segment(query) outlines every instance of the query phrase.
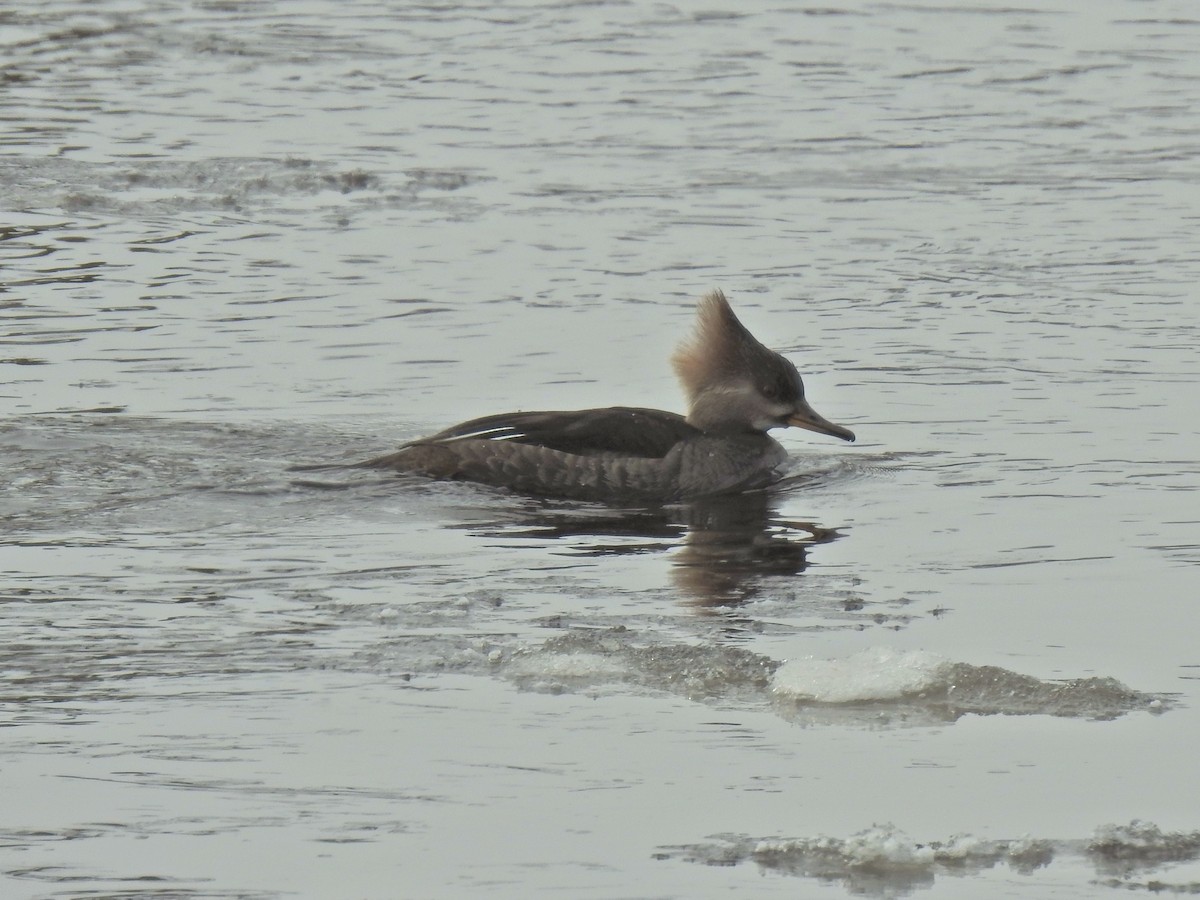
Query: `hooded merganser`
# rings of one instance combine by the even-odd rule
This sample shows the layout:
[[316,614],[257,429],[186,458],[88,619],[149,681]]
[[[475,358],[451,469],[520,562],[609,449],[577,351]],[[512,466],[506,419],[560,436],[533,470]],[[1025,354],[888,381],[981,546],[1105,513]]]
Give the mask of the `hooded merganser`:
[[688,398],[688,416],[653,409],[618,407],[573,411],[517,412],[477,418],[402,446],[398,451],[360,464],[445,479],[485,483],[536,496],[605,501],[662,503],[760,489],[778,480],[787,451],[766,433],[776,427],[795,426],[853,442],[854,432],[825,420],[805,401],[802,381],[793,363],[762,345],[738,320],[721,290],[707,293],[699,303],[694,335],[676,350],[671,362]]

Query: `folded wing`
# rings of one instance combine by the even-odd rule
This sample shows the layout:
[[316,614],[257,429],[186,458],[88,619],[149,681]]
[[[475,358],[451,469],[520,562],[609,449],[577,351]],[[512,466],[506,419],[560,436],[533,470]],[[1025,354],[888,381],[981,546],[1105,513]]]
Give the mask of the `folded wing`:
[[488,416],[462,423],[408,445],[458,442],[468,440],[504,441],[543,447],[574,455],[595,456],[606,454],[646,458],[663,458],[680,440],[700,434],[682,416],[661,410],[621,407],[610,407],[590,410],[519,412]]

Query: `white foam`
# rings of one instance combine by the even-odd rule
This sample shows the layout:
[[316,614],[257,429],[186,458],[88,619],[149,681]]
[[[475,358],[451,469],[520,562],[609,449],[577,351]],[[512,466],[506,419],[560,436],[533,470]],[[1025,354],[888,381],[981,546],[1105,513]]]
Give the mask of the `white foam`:
[[842,659],[819,659],[812,657],[787,661],[775,671],[772,681],[772,691],[776,696],[828,703],[844,703],[891,699],[920,693],[937,685],[943,680],[951,661],[937,654],[925,651],[900,651],[883,647],[872,647]]

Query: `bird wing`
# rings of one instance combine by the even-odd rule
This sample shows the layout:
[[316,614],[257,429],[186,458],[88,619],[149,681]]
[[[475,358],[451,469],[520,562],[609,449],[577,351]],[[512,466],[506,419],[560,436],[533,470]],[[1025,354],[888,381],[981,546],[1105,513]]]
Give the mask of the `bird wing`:
[[552,449],[575,455],[592,456],[606,453],[647,458],[662,458],[681,440],[700,433],[681,416],[667,411],[639,408],[611,407],[590,410],[518,412],[487,416],[465,422],[413,443],[420,444],[473,440],[509,441]]

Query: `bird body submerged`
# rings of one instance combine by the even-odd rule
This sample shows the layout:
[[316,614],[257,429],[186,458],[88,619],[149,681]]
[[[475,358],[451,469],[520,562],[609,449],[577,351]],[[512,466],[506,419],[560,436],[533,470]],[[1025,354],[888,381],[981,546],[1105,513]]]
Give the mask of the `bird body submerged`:
[[619,407],[563,412],[518,412],[477,418],[405,445],[397,451],[362,464],[443,479],[485,483],[532,495],[601,501],[662,503],[760,489],[778,480],[787,453],[766,431],[791,425],[854,441],[853,433],[820,417],[805,401],[801,379],[792,363],[760,344],[737,319],[722,292],[714,291],[700,301],[695,335],[672,358],[689,400],[688,417],[653,409]]

